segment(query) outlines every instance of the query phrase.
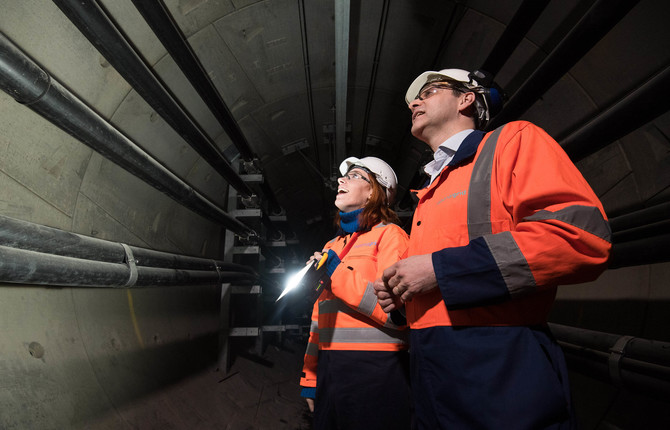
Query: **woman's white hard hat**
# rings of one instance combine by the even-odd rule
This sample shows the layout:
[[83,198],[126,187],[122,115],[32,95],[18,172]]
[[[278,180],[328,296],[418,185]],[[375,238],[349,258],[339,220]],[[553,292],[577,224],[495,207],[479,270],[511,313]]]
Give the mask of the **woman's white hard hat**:
[[341,174],[344,175],[354,166],[359,166],[373,173],[380,184],[385,188],[389,204],[391,204],[397,187],[397,177],[393,169],[384,161],[376,157],[366,157],[360,158],[352,157],[348,157],[340,164],[339,169]]

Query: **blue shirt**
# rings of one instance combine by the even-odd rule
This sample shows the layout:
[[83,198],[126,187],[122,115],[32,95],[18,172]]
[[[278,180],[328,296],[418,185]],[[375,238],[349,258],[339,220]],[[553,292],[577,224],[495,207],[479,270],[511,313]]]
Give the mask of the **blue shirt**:
[[465,138],[474,130],[472,129],[465,129],[450,137],[438,147],[437,151],[435,151],[433,160],[424,166],[424,170],[430,177],[430,184],[436,178],[443,169],[451,160]]

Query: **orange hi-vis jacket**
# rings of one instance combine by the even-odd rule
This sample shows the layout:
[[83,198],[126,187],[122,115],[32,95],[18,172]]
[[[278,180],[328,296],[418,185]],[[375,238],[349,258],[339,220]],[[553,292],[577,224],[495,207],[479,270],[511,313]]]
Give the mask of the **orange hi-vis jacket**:
[[431,184],[416,192],[419,200],[413,219],[408,256],[431,253],[439,288],[423,295],[414,296],[406,305],[408,323],[412,329],[440,326],[507,326],[544,324],[555,297],[557,285],[593,281],[606,267],[611,247],[611,232],[601,203],[580,173],[556,141],[540,128],[528,122],[516,121],[507,124],[490,133],[475,131],[466,137],[451,161]]
[[408,244],[407,234],[396,224],[378,224],[369,231],[350,235],[337,237],[326,244],[324,252],[330,249],[339,255],[351,239],[355,241],[332,274],[330,289],[322,292],[313,307],[310,335],[304,361],[303,371],[305,375],[299,383],[304,387],[316,387],[316,374],[319,350],[396,351],[408,349],[406,326],[398,326],[391,319],[390,315],[383,311],[379,305],[373,287],[373,282],[380,277],[385,269],[405,256]]

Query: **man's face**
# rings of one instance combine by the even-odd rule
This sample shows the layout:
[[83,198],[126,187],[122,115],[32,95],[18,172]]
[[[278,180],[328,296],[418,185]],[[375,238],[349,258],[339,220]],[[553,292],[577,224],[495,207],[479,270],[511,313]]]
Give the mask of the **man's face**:
[[455,95],[453,90],[449,84],[436,82],[426,85],[419,94],[416,99],[411,102],[409,106],[412,113],[412,134],[419,139],[425,141],[432,135],[439,133],[452,121],[457,117],[461,106],[460,99],[463,94],[459,93]]

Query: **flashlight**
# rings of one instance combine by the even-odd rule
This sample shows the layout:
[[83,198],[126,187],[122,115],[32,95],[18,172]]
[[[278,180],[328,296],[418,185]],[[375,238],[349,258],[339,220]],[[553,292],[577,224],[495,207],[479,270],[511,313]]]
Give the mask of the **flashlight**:
[[298,288],[304,289],[305,297],[312,302],[316,300],[330,280],[325,269],[325,263],[329,253],[324,253],[320,260],[313,260],[309,263],[297,273],[288,279],[282,292],[275,302],[277,302],[288,293]]

